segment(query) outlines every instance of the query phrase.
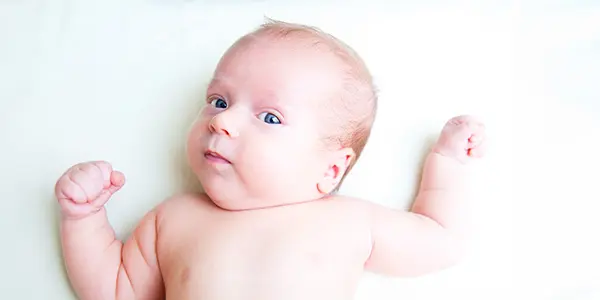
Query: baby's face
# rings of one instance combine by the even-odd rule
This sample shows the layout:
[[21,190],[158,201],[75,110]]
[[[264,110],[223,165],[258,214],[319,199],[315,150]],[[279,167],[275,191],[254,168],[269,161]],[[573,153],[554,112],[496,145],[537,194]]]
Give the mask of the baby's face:
[[322,196],[316,185],[327,174],[331,154],[322,139],[328,123],[326,110],[330,110],[330,100],[341,85],[337,62],[328,55],[290,42],[277,42],[264,40],[237,47],[226,54],[217,67],[214,77],[207,90],[206,103],[189,135],[187,152],[190,165],[199,179],[204,189],[214,202],[222,208],[234,210],[264,207],[304,201]]

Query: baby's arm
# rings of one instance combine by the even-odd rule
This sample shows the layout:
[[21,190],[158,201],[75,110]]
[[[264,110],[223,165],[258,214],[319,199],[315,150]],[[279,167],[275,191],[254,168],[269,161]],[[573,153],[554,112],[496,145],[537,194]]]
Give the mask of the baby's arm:
[[104,205],[113,193],[120,189],[124,183],[124,175],[116,171],[106,162],[91,162],[73,166],[56,183],[56,195],[61,207],[62,214],[61,225],[61,239],[64,259],[68,275],[74,290],[80,299],[159,299],[164,297],[164,288],[155,250],[156,236],[156,213],[152,211],[146,215],[125,244],[117,240],[113,230],[108,221]]
[[372,271],[393,276],[417,276],[446,268],[456,263],[462,256],[468,230],[469,190],[471,182],[469,160],[484,155],[484,126],[471,117],[461,116],[452,119],[446,124],[436,144],[426,159],[418,194],[413,204],[410,212],[390,209],[375,205],[372,206],[372,247],[371,254],[365,266]]

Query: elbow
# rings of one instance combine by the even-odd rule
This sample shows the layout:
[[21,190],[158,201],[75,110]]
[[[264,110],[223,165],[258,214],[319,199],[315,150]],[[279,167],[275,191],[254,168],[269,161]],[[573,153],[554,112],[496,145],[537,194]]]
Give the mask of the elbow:
[[467,251],[467,248],[465,244],[461,242],[455,242],[449,243],[442,244],[439,250],[425,261],[416,262],[416,264],[402,270],[401,274],[397,274],[403,277],[418,277],[434,273],[446,271],[461,264],[465,259]]
[[439,234],[440,239],[438,244],[439,250],[437,252],[439,256],[437,263],[437,269],[435,266],[434,269],[442,270],[453,267],[462,263],[467,257],[469,250],[468,233],[462,228],[449,228],[438,223],[440,229]]

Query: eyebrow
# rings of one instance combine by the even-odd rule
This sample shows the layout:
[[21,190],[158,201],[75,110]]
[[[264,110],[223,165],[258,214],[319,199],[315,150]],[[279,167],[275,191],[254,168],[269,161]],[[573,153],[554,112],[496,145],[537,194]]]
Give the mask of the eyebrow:
[[[289,114],[290,110],[290,105],[284,105],[283,103],[277,95],[277,94],[270,89],[259,90],[261,97],[257,98],[256,100],[258,104],[263,104],[267,102],[273,103],[273,107],[280,111],[284,116]],[[232,86],[226,76],[222,76],[216,73],[211,80],[210,84],[208,85],[208,89],[219,87],[226,89],[228,89]]]
[[228,81],[225,76],[220,76],[217,74],[216,73],[210,81],[208,87],[209,88],[216,86],[229,86],[227,81]]

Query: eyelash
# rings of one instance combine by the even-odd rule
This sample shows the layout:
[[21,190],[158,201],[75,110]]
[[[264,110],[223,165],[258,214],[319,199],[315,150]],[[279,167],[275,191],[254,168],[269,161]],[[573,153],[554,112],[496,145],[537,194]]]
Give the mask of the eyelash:
[[[266,112],[261,112],[258,116],[260,120],[267,124],[272,125],[280,125],[282,124],[281,117],[280,117],[276,114],[270,112],[264,111]],[[220,97],[212,97],[210,98],[209,99],[209,104],[219,109],[224,109],[228,108],[228,104],[225,100]],[[268,123],[265,119],[265,117],[269,116],[269,115],[276,119],[278,123]],[[219,100],[225,103],[225,107],[217,107],[217,104]],[[264,117],[260,117],[260,116],[264,114]]]
[[[272,125],[280,125],[281,123],[281,119],[276,115],[272,113],[268,112],[263,112],[259,114],[259,115],[259,119],[267,124]],[[273,118],[277,119],[277,122],[279,123],[267,123],[267,122],[265,118],[267,116],[269,115],[273,116]],[[266,115],[264,117],[260,117],[260,116],[264,114]]]
[[213,97],[209,98],[209,104],[217,108],[220,108],[216,106],[216,102],[220,100],[224,102],[226,107],[220,109],[226,109],[228,107],[228,103],[223,99],[219,97]]

